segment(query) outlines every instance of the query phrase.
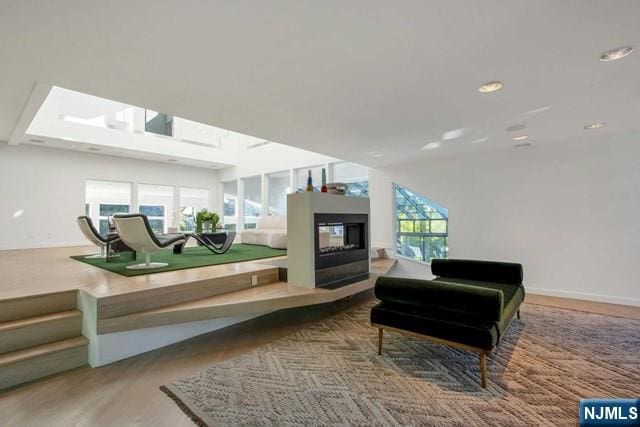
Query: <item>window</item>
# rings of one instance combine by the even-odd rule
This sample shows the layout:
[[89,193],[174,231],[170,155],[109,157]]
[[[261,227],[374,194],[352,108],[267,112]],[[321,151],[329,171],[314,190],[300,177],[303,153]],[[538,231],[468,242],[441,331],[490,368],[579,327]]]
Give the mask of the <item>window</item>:
[[311,167],[301,168],[296,170],[296,184],[298,189],[305,191],[307,186],[308,173],[311,169],[312,180],[314,191],[319,192],[322,186],[322,166]]
[[173,136],[173,116],[158,112],[150,110],[145,110],[145,131],[161,135],[168,136]]
[[167,186],[147,184],[138,184],[138,199],[139,205],[138,212],[148,217],[152,230],[158,234],[167,233],[168,227],[172,225],[173,220],[172,216],[173,210],[173,194],[174,190],[172,186]]
[[225,230],[237,231],[237,210],[238,200],[237,181],[232,181],[223,183],[223,222]]
[[341,162],[332,164],[333,176],[332,181],[336,182],[349,184],[348,185],[346,196],[368,197],[369,186],[368,179],[368,168],[359,164],[350,162]]
[[195,232],[195,217],[196,213],[204,209],[209,209],[209,197],[210,193],[209,190],[192,188],[180,188],[180,232]]
[[85,213],[89,216],[101,235],[106,235],[109,231],[109,221],[112,216],[116,214],[130,212],[131,188],[131,183],[94,180],[87,180],[85,184]]
[[268,187],[268,215],[287,215],[287,193],[290,192],[289,180],[290,176],[289,172],[281,172],[277,173],[274,173],[267,175]]
[[150,225],[153,232],[157,234],[161,234],[165,232],[165,206],[153,205],[140,205],[139,209],[139,213],[147,216]]
[[261,197],[261,176],[254,176],[256,177],[243,178],[244,194],[244,229],[256,228],[257,221],[261,215],[262,210]]
[[396,248],[398,254],[415,260],[427,262],[434,258],[446,258],[448,253],[448,210],[400,185],[395,184]]

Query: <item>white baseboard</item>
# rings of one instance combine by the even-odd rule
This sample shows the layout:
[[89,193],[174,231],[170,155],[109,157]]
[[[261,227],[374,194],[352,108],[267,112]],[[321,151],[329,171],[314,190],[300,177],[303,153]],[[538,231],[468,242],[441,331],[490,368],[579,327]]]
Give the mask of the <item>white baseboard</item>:
[[372,248],[382,248],[392,251],[394,247],[393,243],[387,242],[374,242],[371,244]]
[[583,300],[606,303],[633,306],[640,306],[640,299],[624,297],[619,297],[588,293],[569,291],[550,289],[530,287],[525,285],[526,293],[532,294],[575,299]]

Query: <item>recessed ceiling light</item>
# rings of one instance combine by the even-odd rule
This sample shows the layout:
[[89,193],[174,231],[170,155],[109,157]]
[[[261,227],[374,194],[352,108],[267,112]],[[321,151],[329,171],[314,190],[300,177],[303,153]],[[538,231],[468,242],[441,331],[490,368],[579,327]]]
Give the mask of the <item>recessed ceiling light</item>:
[[93,147],[89,147],[88,150],[92,151],[96,151],[97,152],[102,150],[99,148]]
[[167,160],[169,161],[167,162],[177,162],[178,160],[171,158]]
[[606,123],[604,122],[598,122],[596,123],[589,124],[583,127],[586,130],[591,130],[604,128],[606,125]]
[[478,91],[482,93],[489,93],[497,91],[503,88],[503,83],[499,81],[492,81],[482,84],[478,89]]
[[443,141],[444,140],[451,140],[459,138],[463,136],[466,129],[464,128],[461,128],[457,129],[445,132],[442,136]]
[[515,124],[517,125],[512,125],[506,128],[505,130],[508,132],[512,132],[524,130],[526,127],[526,125],[522,124]]
[[30,141],[36,143],[44,144],[45,142],[44,140],[31,138]]
[[471,142],[474,144],[484,143],[484,142],[488,141],[488,137],[481,137],[483,138],[479,138]]
[[512,138],[515,141],[520,141],[525,140],[529,137],[526,135],[519,135],[521,136],[516,136]]
[[430,142],[421,148],[421,150],[427,150],[425,151],[434,150],[439,148],[443,145],[442,144],[441,142]]
[[610,50],[605,52],[600,55],[600,62],[608,62],[616,60],[623,58],[628,55],[633,51],[633,48],[629,46],[625,46]]

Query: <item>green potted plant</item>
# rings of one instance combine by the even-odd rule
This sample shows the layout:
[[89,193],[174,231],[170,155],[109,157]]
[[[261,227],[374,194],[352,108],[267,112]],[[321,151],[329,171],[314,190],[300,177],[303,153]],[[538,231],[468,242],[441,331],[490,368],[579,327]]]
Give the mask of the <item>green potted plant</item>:
[[196,233],[202,233],[204,227],[204,231],[207,232],[215,231],[220,218],[217,213],[208,211],[206,208],[196,214]]

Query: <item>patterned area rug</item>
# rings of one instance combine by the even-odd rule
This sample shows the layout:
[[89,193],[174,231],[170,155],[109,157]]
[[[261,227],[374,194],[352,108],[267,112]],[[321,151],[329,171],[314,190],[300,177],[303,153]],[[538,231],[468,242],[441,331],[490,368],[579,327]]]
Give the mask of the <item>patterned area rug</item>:
[[182,379],[163,389],[198,425],[423,425],[446,426],[496,425],[505,426],[544,425],[576,425],[580,397],[638,397],[640,393],[640,321],[532,305],[523,305],[521,321],[515,320],[498,348],[489,359],[489,382],[487,390],[480,388],[478,358],[473,354],[430,343],[424,340],[386,332],[382,357],[376,354],[377,331],[369,325],[369,303],[346,313],[328,319],[254,351],[216,365],[195,376]]

